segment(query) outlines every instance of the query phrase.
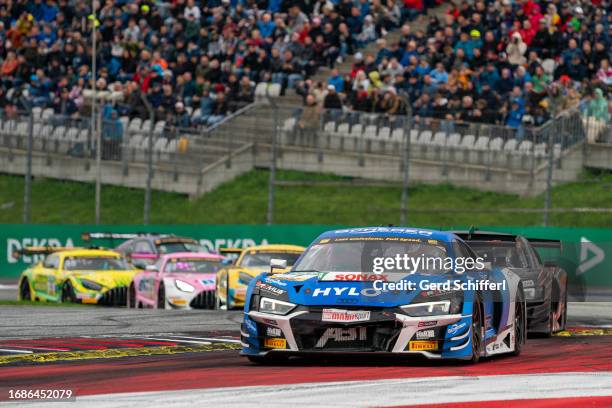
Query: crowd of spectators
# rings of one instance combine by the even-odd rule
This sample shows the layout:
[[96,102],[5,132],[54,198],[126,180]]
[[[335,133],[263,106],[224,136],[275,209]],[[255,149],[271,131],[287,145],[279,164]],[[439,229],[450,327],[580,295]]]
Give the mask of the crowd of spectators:
[[[24,97],[33,106],[52,107],[58,117],[87,117],[91,110],[87,91],[95,83],[98,91],[109,96],[103,110],[106,120],[124,116],[148,118],[148,113],[140,95],[145,95],[154,107],[156,118],[176,127],[215,124],[229,113],[253,101],[255,85],[260,82],[280,83],[283,90],[312,75],[321,66],[332,66],[361,46],[382,36],[420,12],[423,7],[422,0],[228,0],[97,0],[96,12],[92,11],[90,1],[70,0],[0,0],[0,109],[5,115],[18,114]],[[95,30],[97,41],[96,56],[98,69],[94,79],[92,71],[92,34]]]
[[325,84],[305,80],[299,84],[299,93],[313,96],[305,104],[317,104],[320,108],[370,112],[390,115],[411,113],[421,123],[438,119],[442,125],[471,122],[503,125],[522,130],[527,126],[539,126],[554,116],[573,107],[579,107],[598,120],[607,121],[611,118],[609,99],[612,88],[612,3],[608,0],[520,0],[464,1],[449,2],[442,18],[430,16],[425,30],[413,30],[408,23],[400,28],[399,40],[390,42],[383,38],[377,39],[378,51],[375,55],[356,54],[351,71],[343,74],[334,69]]

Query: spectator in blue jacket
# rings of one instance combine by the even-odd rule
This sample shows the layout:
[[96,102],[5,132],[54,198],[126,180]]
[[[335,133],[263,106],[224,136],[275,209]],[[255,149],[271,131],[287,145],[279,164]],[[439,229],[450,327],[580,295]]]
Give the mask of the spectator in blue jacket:
[[328,85],[333,85],[336,92],[341,93],[345,92],[344,91],[344,79],[342,75],[340,75],[338,69],[334,68],[332,71],[330,76],[327,81]]

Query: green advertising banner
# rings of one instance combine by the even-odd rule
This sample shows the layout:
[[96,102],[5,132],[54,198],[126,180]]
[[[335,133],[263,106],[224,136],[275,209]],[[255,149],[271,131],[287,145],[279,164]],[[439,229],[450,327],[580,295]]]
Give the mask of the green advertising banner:
[[[343,226],[315,225],[159,225],[150,226],[128,225],[99,226],[85,225],[34,225],[0,224],[0,280],[15,280],[25,268],[41,259],[40,256],[23,256],[17,259],[13,255],[14,251],[30,246],[73,246],[92,245],[82,241],[81,235],[86,232],[145,233],[173,234],[198,239],[202,245],[212,251],[225,247],[237,247],[241,248],[268,243],[287,243],[301,245],[307,245],[322,232]],[[507,232],[515,233],[534,238],[558,239],[563,241],[563,253],[556,259],[567,271],[570,276],[570,284],[584,293],[587,287],[591,293],[600,289],[604,292],[609,292],[612,287],[612,229],[551,228],[537,227],[481,227],[480,230]],[[114,247],[121,242],[94,242],[102,246]],[[545,260],[550,254],[540,253]]]

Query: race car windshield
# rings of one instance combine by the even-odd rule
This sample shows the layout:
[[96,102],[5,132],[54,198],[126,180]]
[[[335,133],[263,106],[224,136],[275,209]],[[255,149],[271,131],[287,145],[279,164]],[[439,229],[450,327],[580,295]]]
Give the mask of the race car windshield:
[[164,242],[157,245],[158,250],[162,254],[167,254],[181,252],[206,252],[206,250],[198,244],[189,242]]
[[179,259],[179,260],[168,262],[165,267],[165,272],[176,273],[216,273],[220,269],[221,265],[220,261],[206,260],[191,260]]
[[491,262],[492,266],[500,267],[519,268],[528,268],[529,264],[523,251],[519,250],[514,242],[493,242],[489,241],[485,242],[470,241],[469,244],[471,248],[475,251],[478,256],[483,258],[485,262]]
[[448,272],[444,267],[445,258],[447,253],[445,244],[436,240],[425,240],[415,239],[408,242],[399,242],[397,238],[382,238],[370,238],[361,240],[353,238],[347,239],[342,238],[334,239],[323,239],[309,248],[299,263],[295,266],[294,271],[345,272],[376,273],[374,266],[376,258],[394,258],[398,256],[404,259],[404,254],[409,259],[423,258],[419,267],[413,268],[414,263],[407,266],[402,263],[389,268],[385,268],[385,272],[392,273],[400,273],[413,272],[433,274],[438,274]]
[[287,260],[287,267],[294,265],[300,255],[299,253],[273,252],[254,252],[252,253],[246,253],[242,259],[239,266],[248,267],[269,267],[271,259],[278,259]]
[[71,257],[65,259],[63,269],[67,271],[81,270],[110,271],[129,270],[133,269],[125,260],[118,258],[88,257]]

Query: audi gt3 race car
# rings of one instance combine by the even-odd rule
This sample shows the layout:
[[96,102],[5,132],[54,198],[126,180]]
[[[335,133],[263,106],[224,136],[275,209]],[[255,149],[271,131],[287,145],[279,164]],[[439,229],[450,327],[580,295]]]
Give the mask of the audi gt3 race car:
[[[484,267],[478,270],[465,269],[460,273],[458,258],[476,257],[472,250],[456,235],[446,232],[394,227],[373,227],[338,230],[324,233],[313,242],[290,271],[282,274],[263,273],[252,280],[248,287],[241,331],[242,354],[254,362],[262,363],[295,355],[334,353],[395,353],[399,355],[417,354],[433,359],[456,359],[477,362],[480,358],[506,353],[518,355],[526,339],[526,306],[519,276],[506,269]],[[372,268],[378,260],[405,256],[414,259],[421,258],[445,259],[456,264],[449,269],[436,267],[416,268],[409,271],[404,267],[379,273]]]
[[561,242],[557,240],[535,239],[509,234],[495,232],[473,231],[455,231],[456,234],[466,241],[471,248],[480,256],[497,267],[510,269],[521,278],[527,303],[527,311],[528,331],[551,335],[557,332],[565,330],[567,315],[567,272],[553,261],[543,263],[536,249],[561,251]]
[[162,255],[156,264],[147,266],[146,270],[139,272],[134,278],[129,288],[128,297],[128,307],[171,309],[215,309],[215,280],[217,272],[222,266],[222,262],[225,258],[221,255],[208,253],[191,253],[185,252]]
[[158,260],[161,255],[166,254],[180,252],[207,252],[195,239],[165,234],[112,233],[85,233],[81,235],[84,241],[97,240],[104,240],[109,241],[113,247],[115,240],[127,240],[116,247],[115,250],[123,255],[132,263],[141,269],[145,269],[147,265],[153,264]]
[[243,250],[233,264],[219,271],[216,278],[216,307],[229,309],[243,306],[244,304],[247,286],[253,278],[265,270],[269,270],[271,259],[280,259],[286,261],[287,267],[291,267],[303,252],[305,248],[300,246],[276,244],[268,245],[254,246]]
[[19,299],[46,302],[62,302],[96,304],[115,306],[125,306],[128,285],[138,270],[126,261],[119,253],[108,250],[46,247],[44,248],[27,248],[20,253],[37,254],[47,254],[44,260],[25,270],[21,275],[18,286],[19,290]]

